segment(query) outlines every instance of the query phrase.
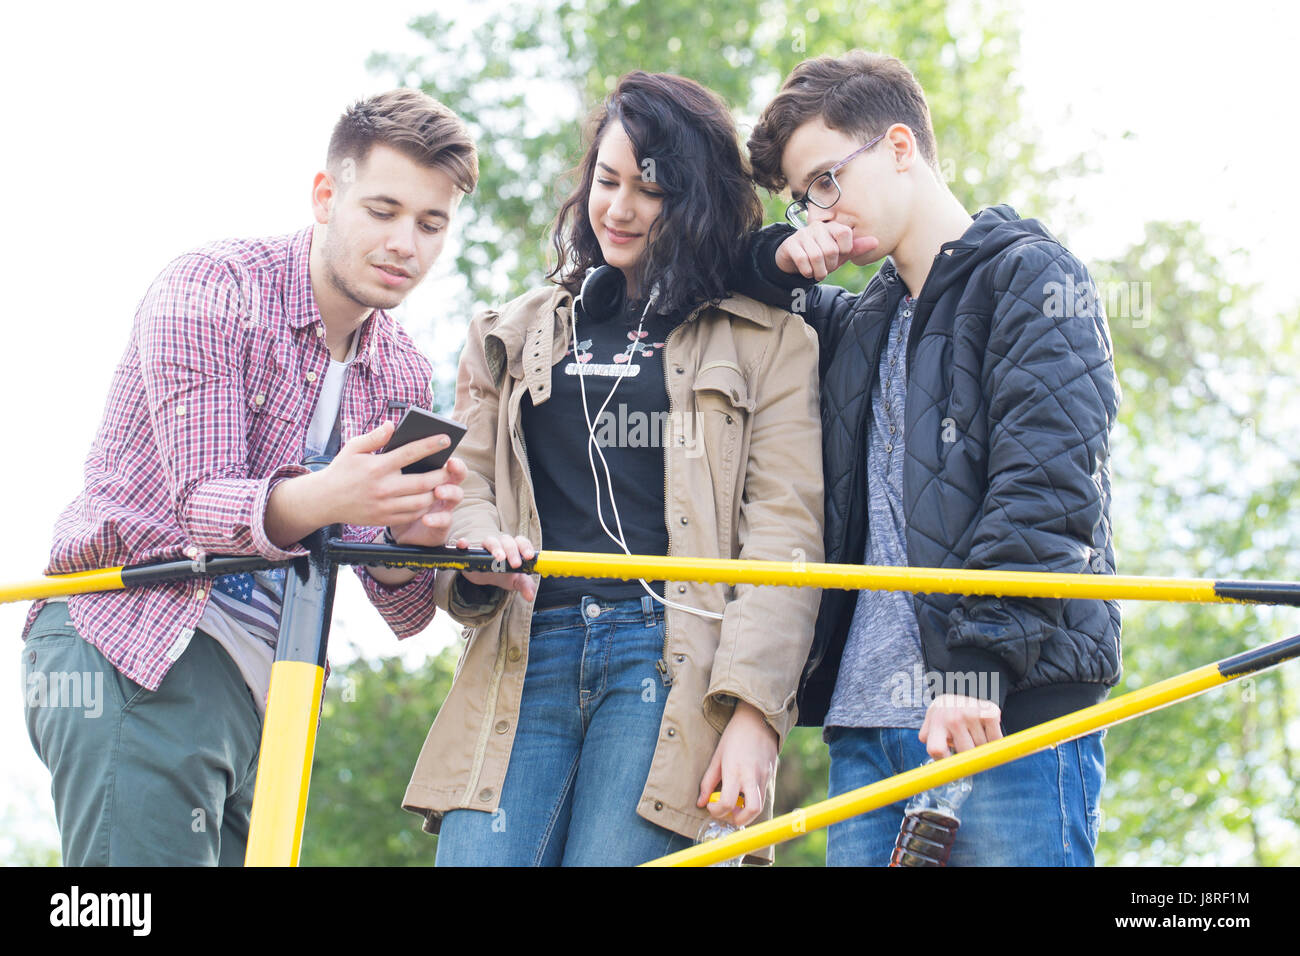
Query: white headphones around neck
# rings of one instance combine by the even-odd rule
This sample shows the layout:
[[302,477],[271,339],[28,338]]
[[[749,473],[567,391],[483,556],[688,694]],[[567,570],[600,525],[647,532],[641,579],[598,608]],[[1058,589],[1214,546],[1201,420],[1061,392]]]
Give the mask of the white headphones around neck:
[[[583,410],[588,435],[587,452],[596,492],[597,517],[602,528],[611,541],[620,547],[625,554],[631,555],[621,524],[608,464],[595,434],[595,422],[599,422],[621,381],[630,375],[633,362],[629,357],[627,371],[619,374],[593,420],[590,416],[582,364],[577,367]],[[581,308],[585,319],[597,322],[604,321],[621,309],[626,294],[622,273],[608,264],[588,270],[570,313],[572,342],[575,358],[578,352],[576,318]],[[664,605],[709,619],[722,620],[721,614],[680,604],[656,594],[645,579],[639,579],[642,588],[655,600]],[[598,456],[603,468],[613,510],[617,535],[609,529],[603,516],[600,481],[594,462]],[[639,341],[647,315],[660,298],[660,286],[657,282],[652,288],[638,324],[634,341]],[[591,295],[594,314],[583,308],[583,299]]]

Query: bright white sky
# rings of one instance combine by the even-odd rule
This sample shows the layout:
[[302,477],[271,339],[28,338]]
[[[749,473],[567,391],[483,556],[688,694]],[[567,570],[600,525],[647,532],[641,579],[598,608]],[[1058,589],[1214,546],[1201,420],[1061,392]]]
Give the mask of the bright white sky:
[[[0,76],[7,92],[0,180],[8,186],[0,259],[5,294],[12,293],[8,368],[0,380],[0,440],[7,464],[0,482],[10,509],[0,568],[0,583],[38,576],[45,564],[54,517],[79,491],[83,462],[138,300],[159,268],[179,252],[219,237],[289,233],[309,222],[308,190],[334,120],[346,103],[390,86],[363,69],[371,51],[417,48],[404,23],[433,4],[404,0],[359,6],[354,2],[272,3],[231,0],[214,7],[169,3],[24,5],[8,11],[0,49]],[[1026,101],[1052,154],[1093,150],[1104,172],[1077,190],[1091,223],[1050,223],[1085,260],[1110,254],[1140,237],[1143,222],[1157,218],[1200,220],[1225,243],[1252,250],[1251,275],[1263,280],[1268,301],[1295,306],[1290,243],[1300,199],[1275,176],[1300,147],[1294,120],[1294,60],[1300,36],[1292,4],[1239,0],[1230,10],[1208,2],[1149,3],[1094,0],[1082,14],[1078,5],[1028,3],[1022,23]],[[6,857],[7,833],[58,845],[45,772],[23,731],[18,637],[26,606],[2,605],[0,631],[13,642],[0,656],[0,760],[6,768],[0,799],[0,863]],[[332,640],[335,661],[353,657],[348,642],[378,655],[398,648],[349,573],[343,575]],[[415,331],[440,309],[436,275],[398,313]],[[433,628],[403,646],[413,663],[446,643],[447,631]],[[423,338],[421,344],[439,360],[451,346]],[[809,27],[809,56],[818,52],[815,27]]]

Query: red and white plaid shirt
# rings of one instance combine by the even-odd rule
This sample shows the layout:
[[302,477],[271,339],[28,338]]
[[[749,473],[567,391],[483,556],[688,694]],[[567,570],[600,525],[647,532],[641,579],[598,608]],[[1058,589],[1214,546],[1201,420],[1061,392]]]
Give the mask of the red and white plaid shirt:
[[[127,348],[113,379],[103,421],[86,461],[84,490],[57,520],[48,574],[215,554],[259,554],[276,561],[307,553],[300,547],[283,551],[268,540],[263,521],[270,492],[278,482],[303,474],[304,440],[331,359],[309,277],[310,228],[295,235],[263,240],[228,240],[182,255],[163,270],[140,303]],[[130,679],[154,691],[190,640],[207,603],[209,580],[199,577],[165,585],[69,597],[69,613],[79,633]],[[359,329],[356,358],[347,371],[339,413],[341,443],[399,417],[408,404],[430,407],[432,367],[405,332],[386,312],[376,310]],[[434,616],[433,570],[423,571],[406,585],[390,589],[356,567],[367,594],[400,638],[420,632]],[[345,526],[345,539],[371,542],[379,536],[377,529]],[[36,602],[27,617],[24,639],[43,602]]]

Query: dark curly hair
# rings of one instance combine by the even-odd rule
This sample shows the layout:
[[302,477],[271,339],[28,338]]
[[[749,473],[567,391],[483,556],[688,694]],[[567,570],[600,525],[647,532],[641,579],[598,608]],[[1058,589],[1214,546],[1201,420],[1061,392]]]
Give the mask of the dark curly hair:
[[726,297],[728,276],[733,274],[745,249],[747,236],[761,226],[762,210],[740,144],[736,126],[723,100],[699,84],[681,76],[634,71],[622,77],[614,90],[588,121],[588,149],[575,173],[580,183],[560,208],[551,238],[559,259],[548,276],[576,296],[587,269],[605,262],[587,211],[600,142],[611,122],[622,123],[640,166],[652,159],[656,184],[665,192],[661,211],[637,268],[636,289],[647,290],[661,282],[660,312],[675,312]]

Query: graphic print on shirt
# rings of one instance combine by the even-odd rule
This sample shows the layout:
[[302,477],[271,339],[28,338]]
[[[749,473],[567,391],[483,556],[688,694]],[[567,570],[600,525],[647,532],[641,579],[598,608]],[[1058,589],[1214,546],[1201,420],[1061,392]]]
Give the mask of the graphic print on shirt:
[[[664,348],[665,342],[645,342],[650,333],[643,330],[631,330],[626,333],[630,343],[622,352],[612,355],[610,363],[602,363],[591,364],[593,339],[589,338],[578,341],[578,352],[575,361],[568,362],[565,366],[565,375],[576,375],[606,377],[634,377],[641,373],[640,365],[631,364],[632,359],[639,356],[649,358],[654,356],[654,350]],[[565,353],[566,357],[574,354],[571,346]]]

